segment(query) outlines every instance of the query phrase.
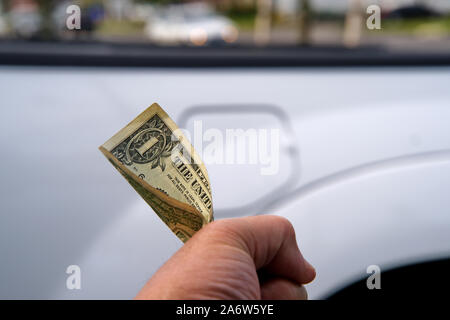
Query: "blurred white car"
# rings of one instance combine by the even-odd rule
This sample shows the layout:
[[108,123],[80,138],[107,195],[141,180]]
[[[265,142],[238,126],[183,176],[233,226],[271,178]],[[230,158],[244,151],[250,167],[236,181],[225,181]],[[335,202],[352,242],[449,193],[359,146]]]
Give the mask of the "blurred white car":
[[238,31],[230,19],[217,14],[210,6],[202,3],[195,3],[193,4],[173,5],[156,10],[155,14],[148,20],[145,28],[145,32],[148,38],[154,42],[160,44],[184,44],[200,46],[212,43],[232,43],[236,41],[238,37]]

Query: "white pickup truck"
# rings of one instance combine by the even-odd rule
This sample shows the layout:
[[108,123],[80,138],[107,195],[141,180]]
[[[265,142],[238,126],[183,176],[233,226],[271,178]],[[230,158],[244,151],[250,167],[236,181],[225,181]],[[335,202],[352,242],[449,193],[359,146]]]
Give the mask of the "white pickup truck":
[[[265,67],[240,65],[234,68],[212,67],[196,68],[151,66],[135,67],[56,66],[7,64],[0,66],[1,115],[0,120],[0,144],[2,148],[0,214],[0,298],[106,299],[132,298],[149,278],[182,244],[104,158],[97,148],[153,102],[159,102],[178,125],[191,131],[196,120],[202,120],[203,128],[277,128],[280,133],[279,169],[277,174],[261,175],[259,165],[225,164],[208,164],[216,219],[257,214],[276,214],[288,218],[295,227],[300,249],[317,270],[317,279],[307,287],[310,298],[323,298],[366,275],[367,266],[376,265],[382,269],[450,257],[450,66],[325,66],[318,68],[298,66]],[[66,268],[77,264],[82,270],[82,290],[68,290]]]

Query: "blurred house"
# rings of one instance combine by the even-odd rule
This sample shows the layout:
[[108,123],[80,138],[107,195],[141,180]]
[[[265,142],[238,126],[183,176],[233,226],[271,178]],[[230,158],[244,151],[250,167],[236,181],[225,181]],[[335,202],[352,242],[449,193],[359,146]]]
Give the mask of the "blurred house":
[[11,30],[16,36],[24,38],[29,38],[38,33],[41,28],[42,22],[42,18],[39,11],[39,7],[38,3],[34,0],[12,0],[9,5],[8,20]]

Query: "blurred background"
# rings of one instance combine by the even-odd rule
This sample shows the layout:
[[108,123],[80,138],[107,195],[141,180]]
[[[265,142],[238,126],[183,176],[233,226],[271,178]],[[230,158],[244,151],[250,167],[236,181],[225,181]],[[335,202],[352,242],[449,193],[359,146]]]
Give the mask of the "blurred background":
[[[423,284],[443,288],[449,280],[450,229],[450,0],[230,0],[202,1],[82,0],[78,1],[2,0],[0,4],[0,145],[2,152],[0,177],[0,299],[131,299],[151,276],[182,244],[100,153],[97,148],[151,104],[157,101],[180,127],[192,131],[195,121],[202,121],[203,129],[278,129],[280,133],[279,173],[262,176],[258,166],[247,164],[208,164],[216,219],[271,213],[287,217],[295,228],[300,249],[317,270],[317,279],[307,287],[310,298],[324,298],[362,279],[362,285],[352,298],[377,295],[366,287],[367,267],[375,264],[382,269],[380,296],[390,292],[389,281],[385,270],[444,259],[448,261],[406,276],[409,286],[401,284],[399,294],[415,294]],[[75,4],[81,9],[81,30],[67,30],[68,6]],[[81,270],[81,290],[67,288],[67,266],[78,265]],[[366,27],[369,5],[380,5],[381,30]],[[439,290],[421,290],[419,295],[439,295]]]
[[[267,0],[180,0],[176,1],[162,0],[81,0],[77,1],[55,0],[1,0],[0,5],[0,38],[4,40],[20,39],[32,41],[41,40],[56,40],[63,41],[80,40],[97,42],[102,41],[125,43],[134,42],[165,46],[193,46],[286,45],[290,46],[307,45],[343,45],[349,47],[371,44],[380,44],[394,48],[413,50],[448,50],[450,46],[450,2],[446,0]],[[382,32],[373,32],[365,27],[366,14],[365,10],[370,3],[381,6]],[[74,33],[66,29],[66,8],[72,4],[78,4],[82,11],[82,30]]]

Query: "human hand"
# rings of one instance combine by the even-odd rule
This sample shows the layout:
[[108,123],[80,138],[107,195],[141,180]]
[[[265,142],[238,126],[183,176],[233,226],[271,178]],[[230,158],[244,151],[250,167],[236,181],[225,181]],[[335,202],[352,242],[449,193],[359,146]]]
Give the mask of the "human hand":
[[315,277],[315,270],[303,257],[298,248],[293,227],[287,219],[276,216],[263,215],[259,216],[218,220],[207,225],[198,232],[158,270],[139,293],[135,299],[295,299],[306,299],[307,295],[303,285],[312,281]]

